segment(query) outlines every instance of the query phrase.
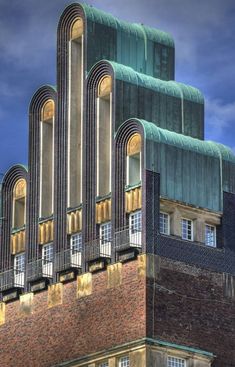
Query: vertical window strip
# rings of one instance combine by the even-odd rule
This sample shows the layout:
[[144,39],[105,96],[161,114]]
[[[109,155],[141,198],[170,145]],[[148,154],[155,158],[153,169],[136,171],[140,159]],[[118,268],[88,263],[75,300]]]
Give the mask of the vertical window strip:
[[205,243],[207,246],[216,247],[216,228],[217,227],[206,224],[205,227]]
[[160,213],[160,233],[168,235],[170,231],[169,230],[169,215],[165,213],[161,212]]
[[192,241],[193,239],[193,222],[191,220],[182,218],[181,221],[181,231],[182,239]]

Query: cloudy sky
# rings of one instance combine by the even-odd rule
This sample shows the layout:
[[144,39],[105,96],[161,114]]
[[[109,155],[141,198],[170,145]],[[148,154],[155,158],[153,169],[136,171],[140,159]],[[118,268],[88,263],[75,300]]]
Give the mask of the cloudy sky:
[[[206,139],[212,139],[228,145],[235,150],[235,69],[234,65],[235,55],[235,0],[117,0],[89,0],[89,4],[106,11],[124,20],[138,22],[170,32],[174,36],[176,49],[176,80],[190,84],[200,89],[204,94],[206,101]],[[66,5],[72,2],[60,0],[8,0],[0,0],[0,172],[5,172],[13,163],[27,163],[28,129],[28,108],[31,97],[37,88],[44,84],[56,84],[56,69],[55,65],[56,55],[56,30],[59,17]]]

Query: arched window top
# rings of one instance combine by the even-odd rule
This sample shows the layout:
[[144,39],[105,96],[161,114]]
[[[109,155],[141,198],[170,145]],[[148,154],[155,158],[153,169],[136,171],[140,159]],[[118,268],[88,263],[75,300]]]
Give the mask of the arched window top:
[[71,27],[70,34],[70,39],[73,40],[74,40],[82,36],[84,31],[84,27],[83,20],[81,17],[77,17],[79,18],[76,18]]
[[54,101],[50,99],[51,100],[46,101],[43,106],[42,109],[41,118],[42,122],[51,120],[54,116],[55,112],[55,106]]
[[13,203],[12,224],[12,228],[20,228],[25,224],[26,216],[25,218],[26,200],[26,180],[22,178],[18,180],[15,184],[13,191]]
[[19,179],[16,183],[14,187],[13,194],[13,198],[16,200],[26,197],[26,180],[24,179]]
[[100,80],[98,88],[98,97],[104,97],[108,96],[111,92],[112,88],[112,79],[110,75],[106,75]]
[[141,135],[137,133],[134,133],[130,138],[127,144],[127,155],[130,156],[134,155],[141,152]]

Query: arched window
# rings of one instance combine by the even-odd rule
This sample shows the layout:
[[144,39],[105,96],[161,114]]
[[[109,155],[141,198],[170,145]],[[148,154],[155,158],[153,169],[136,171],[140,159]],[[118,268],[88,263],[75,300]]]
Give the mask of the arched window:
[[97,107],[97,196],[103,196],[109,194],[111,190],[111,146],[112,138],[111,140],[112,128],[111,130],[112,122],[112,95],[111,91],[112,85],[112,81],[111,76],[106,76],[102,78],[99,84],[98,90]]
[[53,163],[54,159],[54,120],[55,108],[53,100],[47,100],[42,109],[41,117],[40,130],[40,217],[45,218],[50,216],[53,212],[53,173],[54,167]]
[[69,79],[68,114],[68,207],[76,207],[81,203],[82,199],[82,130],[83,108],[83,49],[84,45],[83,32],[83,21],[81,18],[77,18],[74,22],[71,28],[69,46]]
[[13,190],[13,197],[12,224],[12,228],[20,228],[24,226],[26,221],[26,183],[25,179],[19,179],[16,183]]
[[139,184],[141,181],[141,138],[140,134],[134,133],[136,134],[132,135],[128,142],[127,147],[127,166],[126,164],[127,170],[126,174],[127,180],[127,185],[131,186]]

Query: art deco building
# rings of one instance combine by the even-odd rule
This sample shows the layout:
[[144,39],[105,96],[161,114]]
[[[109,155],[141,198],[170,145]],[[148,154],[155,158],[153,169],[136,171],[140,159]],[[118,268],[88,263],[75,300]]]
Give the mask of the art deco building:
[[229,148],[218,143],[204,140],[204,100],[201,92],[190,86],[174,81],[174,42],[170,34],[138,24],[130,24],[85,4],[75,3],[65,9],[59,20],[57,38],[57,87],[46,85],[35,92],[29,106],[29,150],[28,167],[19,164],[9,168],[2,180],[2,196],[0,270],[0,367],[108,367],[235,367],[235,156]]

